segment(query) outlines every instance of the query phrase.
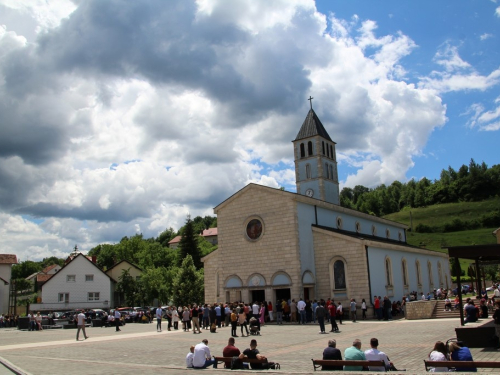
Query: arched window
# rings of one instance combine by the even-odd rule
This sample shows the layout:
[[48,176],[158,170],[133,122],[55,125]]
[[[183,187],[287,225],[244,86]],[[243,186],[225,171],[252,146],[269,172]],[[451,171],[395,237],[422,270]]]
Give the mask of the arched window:
[[387,286],[391,286],[393,285],[392,280],[392,266],[390,258],[387,257],[385,260],[386,281],[386,283]]
[[356,222],[355,225],[355,230],[357,233],[361,232],[361,224],[358,222]]
[[300,156],[301,158],[305,157],[305,148],[303,143],[301,143],[300,146]]
[[311,178],[311,168],[309,164],[306,164],[306,178],[309,179]]
[[311,141],[309,141],[308,144],[308,156],[312,156],[313,154],[313,146]]
[[334,262],[333,269],[334,285],[334,289],[338,290],[339,289],[346,289],[345,263],[341,260],[337,260]]
[[333,146],[331,144],[330,147],[330,154],[332,159],[335,159],[333,150]]
[[416,271],[417,283],[419,286],[422,285],[421,278],[421,270],[420,263],[417,259],[416,264]]
[[433,281],[432,272],[432,265],[430,261],[427,263],[428,267],[428,272],[429,282],[431,286],[431,290],[433,287],[433,283],[434,285]]
[[407,263],[405,259],[403,259],[402,262],[402,274],[403,284],[404,286],[408,286],[409,284],[408,276]]
[[443,278],[442,271],[441,262],[438,262],[438,271],[439,285],[442,289],[443,286]]
[[342,219],[339,215],[339,217],[337,217],[336,221],[337,227],[338,229],[342,229],[343,221],[342,223]]
[[322,143],[322,154],[325,155],[325,144],[323,140]]

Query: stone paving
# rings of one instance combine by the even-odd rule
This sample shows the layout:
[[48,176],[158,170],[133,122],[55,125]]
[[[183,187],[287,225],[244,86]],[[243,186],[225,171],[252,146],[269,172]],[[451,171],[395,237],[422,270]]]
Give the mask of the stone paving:
[[[76,330],[47,330],[35,332],[0,329],[0,360],[7,361],[19,369],[19,373],[65,375],[80,374],[176,374],[191,371],[184,368],[185,358],[190,345],[198,343],[204,338],[208,339],[212,354],[220,356],[230,334],[230,328],[221,328],[214,335],[206,331],[196,335],[181,331],[157,332],[155,324],[127,324],[119,333],[112,328],[87,328],[89,339],[76,342]],[[362,340],[362,349],[368,349],[370,337],[378,337],[380,344],[379,349],[385,352],[399,369],[407,369],[407,373],[425,373],[423,362],[437,340],[445,342],[456,335],[454,329],[460,325],[458,319],[420,320],[408,321],[404,319],[386,322],[370,320],[354,323],[347,321],[342,325],[340,333],[318,334],[318,326],[314,324],[302,326],[285,324],[281,326],[269,325],[262,327],[262,336],[257,337],[259,350],[271,360],[281,364],[280,373],[304,374],[313,372],[311,358],[319,359],[329,339],[335,338],[339,349],[343,352],[357,338]],[[472,349],[474,360],[500,361],[500,352],[492,349]],[[250,337],[236,337],[236,346],[242,350],[249,346]],[[213,373],[229,372],[220,368],[204,370]],[[0,364],[0,374],[8,373],[5,369]],[[251,371],[230,371],[234,374],[247,373]],[[491,372],[496,370],[486,369],[479,372]]]

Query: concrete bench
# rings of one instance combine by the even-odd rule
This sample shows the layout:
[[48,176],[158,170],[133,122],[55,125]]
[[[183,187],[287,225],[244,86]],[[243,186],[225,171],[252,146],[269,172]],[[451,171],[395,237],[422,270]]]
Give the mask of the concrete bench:
[[361,366],[364,368],[368,368],[369,366],[374,367],[385,367],[384,361],[379,361],[357,360],[319,360],[311,359],[313,363],[314,371],[317,371],[317,369],[324,366],[331,367],[338,367],[343,369],[343,366]]

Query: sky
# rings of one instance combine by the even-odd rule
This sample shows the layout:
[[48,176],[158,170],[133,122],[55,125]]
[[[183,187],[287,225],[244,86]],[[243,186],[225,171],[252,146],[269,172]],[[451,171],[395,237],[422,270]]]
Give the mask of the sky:
[[123,237],[142,233],[145,238],[156,237],[167,228],[179,229],[188,217],[213,215],[213,208],[247,184],[254,183],[296,191],[292,144],[309,109],[308,96],[313,96],[313,108],[336,144],[340,187],[371,186],[420,178],[438,179],[442,169],[457,168],[473,159],[491,166],[499,163],[500,117],[500,0],[434,1],[321,0],[170,0],[130,1],[108,0],[0,0],[0,253],[16,254],[21,261],[68,255],[76,243],[83,253],[101,243],[117,243]]

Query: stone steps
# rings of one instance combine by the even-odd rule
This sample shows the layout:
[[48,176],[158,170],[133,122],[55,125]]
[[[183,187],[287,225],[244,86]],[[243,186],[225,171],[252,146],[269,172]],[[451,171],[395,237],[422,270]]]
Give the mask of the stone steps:
[[[435,307],[432,315],[432,319],[449,318],[459,318],[460,316],[460,312],[457,308],[457,310],[452,309],[451,311],[444,311],[445,301],[443,300],[438,300]],[[453,307],[453,303],[452,301],[452,305]]]

